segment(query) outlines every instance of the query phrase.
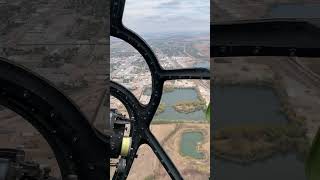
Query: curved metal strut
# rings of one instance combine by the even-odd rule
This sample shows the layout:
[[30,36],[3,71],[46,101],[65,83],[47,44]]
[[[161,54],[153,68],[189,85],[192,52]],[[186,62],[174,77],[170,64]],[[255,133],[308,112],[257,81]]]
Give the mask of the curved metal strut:
[[123,40],[133,46],[144,58],[147,63],[151,73],[152,79],[152,92],[150,102],[146,105],[141,104],[131,92],[127,90],[122,86],[116,83],[111,81],[110,94],[120,100],[133,115],[135,119],[132,135],[133,139],[132,150],[130,154],[127,158],[127,167],[124,173],[116,172],[112,179],[125,179],[128,175],[134,159],[141,144],[148,144],[156,155],[172,179],[178,180],[183,179],[180,173],[155,137],[152,134],[149,127],[151,122],[160,103],[164,83],[166,80],[187,79],[210,79],[210,70],[203,68],[177,69],[175,70],[166,70],[162,68],[155,54],[147,43],[138,35],[124,26],[122,22],[123,12],[124,12],[125,0],[113,0],[111,3],[111,36],[113,36]]

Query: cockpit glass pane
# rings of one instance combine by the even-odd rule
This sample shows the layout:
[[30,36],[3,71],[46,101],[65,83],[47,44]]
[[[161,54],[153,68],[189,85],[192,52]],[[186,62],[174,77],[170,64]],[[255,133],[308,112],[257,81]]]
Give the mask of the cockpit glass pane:
[[165,0],[155,1],[145,0],[139,1],[131,0],[127,0],[123,17],[123,24],[128,28],[132,30],[144,38],[151,47],[157,56],[162,67],[166,69],[175,69],[199,67],[209,68],[209,59],[210,53],[209,49],[210,41],[210,0],[200,0],[196,1],[188,0]]

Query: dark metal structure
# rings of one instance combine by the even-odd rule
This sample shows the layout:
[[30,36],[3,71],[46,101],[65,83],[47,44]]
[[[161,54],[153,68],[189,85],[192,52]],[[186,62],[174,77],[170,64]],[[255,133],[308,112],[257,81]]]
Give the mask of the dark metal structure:
[[0,58],[0,104],[16,112],[33,125],[42,135],[46,140],[52,149],[55,155],[59,165],[61,173],[63,179],[70,179],[74,178],[82,180],[95,179],[107,179],[109,172],[109,139],[101,134],[90,126],[89,122],[74,104],[63,94],[46,81],[33,73],[16,64],[10,63],[5,59]]
[[247,20],[243,21],[219,23],[211,25],[211,56],[214,57],[249,56],[286,56],[309,57],[320,57],[320,19],[261,19],[259,20]]
[[23,150],[11,149],[0,149],[0,179],[3,180],[23,179],[26,180],[40,180],[38,179],[45,180],[58,180],[58,179],[50,176],[50,171],[51,171],[50,167],[40,167],[40,165],[36,162],[31,161],[27,161],[25,158],[25,153]]
[[[58,162],[63,180],[97,180],[108,179],[110,175],[110,157],[117,156],[112,151],[110,146],[114,138],[108,136],[101,133],[92,126],[80,110],[62,93],[46,80],[24,68],[4,58],[0,58],[0,104],[16,112],[33,125],[42,135],[46,140],[52,149]],[[147,105],[140,104],[133,94],[122,86],[116,83],[111,81],[110,94],[118,99],[124,104],[134,121],[131,128],[132,146],[130,153],[126,158],[126,165],[121,171],[117,169],[113,179],[125,179],[128,175],[138,149],[143,144],[148,144],[153,150],[170,175],[172,179],[183,179],[175,166],[156,139],[150,131],[149,126],[154,115],[161,100],[163,84],[166,80],[183,79],[210,79],[209,70],[201,68],[172,70],[164,70],[160,65],[154,53],[144,40],[136,34],[123,26],[122,21],[125,0],[113,0],[111,10],[111,35],[119,38],[127,42],[137,49],[145,59],[151,71],[152,79],[152,93],[150,103]]]
[[160,65],[155,54],[147,43],[138,35],[124,26],[122,22],[123,13],[125,4],[125,0],[113,0],[111,4],[111,36],[119,38],[132,45],[145,59],[151,72],[152,80],[152,92],[149,104],[145,105],[141,104],[130,91],[115,82],[111,81],[110,93],[124,104],[132,118],[133,116],[135,121],[133,124],[130,132],[132,137],[132,149],[126,159],[127,164],[124,172],[117,171],[112,179],[125,179],[128,175],[138,149],[143,144],[148,144],[156,155],[172,179],[182,179],[182,177],[177,169],[157,140],[151,132],[149,127],[155,113],[161,100],[163,85],[166,80],[185,79],[210,79],[210,70],[203,68],[184,69],[170,70],[164,70]]
[[[211,24],[211,57],[232,57],[265,56],[282,56],[289,57],[293,64],[295,61],[290,57],[320,57],[320,18],[318,19],[270,19],[252,20],[232,22],[216,23]],[[316,148],[312,148],[307,159],[307,163],[306,172],[309,177],[317,173],[311,169],[312,165],[319,164],[313,156],[318,153]],[[214,131],[214,127],[211,125],[211,131]],[[212,162],[215,158],[211,158]],[[213,148],[214,144],[210,147]]]
[[[91,126],[89,122],[76,106],[63,94],[45,80],[23,68],[0,57],[0,104],[5,106],[19,114],[31,123],[45,138],[50,145],[54,152],[61,170],[63,179],[97,180],[109,178],[109,161],[112,154],[110,147],[110,137],[102,134]],[[183,179],[177,169],[150,130],[150,125],[161,99],[164,81],[179,79],[210,79],[210,73],[208,69],[201,68],[168,70],[162,68],[150,46],[138,35],[124,26],[122,22],[125,0],[111,0],[111,35],[125,41],[133,46],[145,59],[151,72],[152,80],[152,94],[149,104],[145,105],[141,104],[130,91],[116,82],[110,81],[110,94],[118,99],[123,103],[134,120],[131,124],[132,148],[126,159],[126,165],[123,171],[116,171],[113,179],[126,179],[139,147],[143,144],[148,144],[152,149],[172,179]],[[261,20],[212,25],[212,40],[211,53],[213,57],[248,56],[295,56],[316,57],[320,56],[319,35],[319,29],[316,21],[296,20]]]

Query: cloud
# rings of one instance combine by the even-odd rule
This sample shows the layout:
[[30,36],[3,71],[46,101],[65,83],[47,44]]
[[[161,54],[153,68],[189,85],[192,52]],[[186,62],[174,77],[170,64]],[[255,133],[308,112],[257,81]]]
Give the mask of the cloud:
[[176,32],[204,31],[209,31],[210,17],[210,0],[143,0],[127,0],[125,9],[123,23],[128,27],[140,33]]

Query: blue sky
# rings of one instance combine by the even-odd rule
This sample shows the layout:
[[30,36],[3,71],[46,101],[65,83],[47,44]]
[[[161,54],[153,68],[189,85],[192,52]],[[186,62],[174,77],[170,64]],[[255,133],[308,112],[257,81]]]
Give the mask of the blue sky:
[[210,18],[210,0],[126,0],[126,5],[123,20],[124,25],[131,29],[132,29],[141,34],[148,33],[186,32],[209,32]]

